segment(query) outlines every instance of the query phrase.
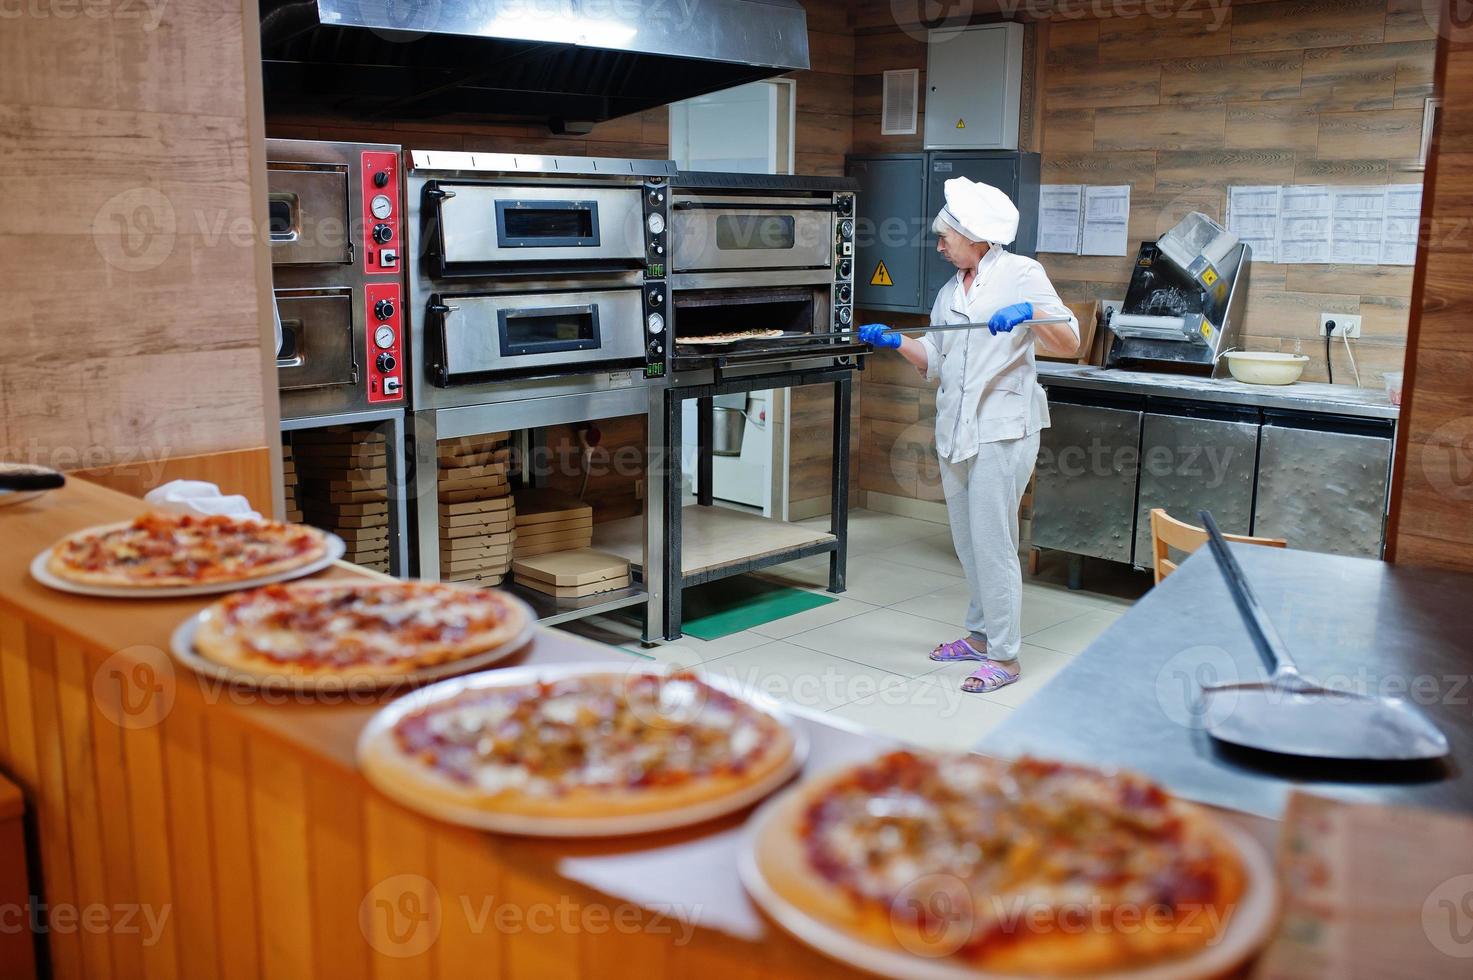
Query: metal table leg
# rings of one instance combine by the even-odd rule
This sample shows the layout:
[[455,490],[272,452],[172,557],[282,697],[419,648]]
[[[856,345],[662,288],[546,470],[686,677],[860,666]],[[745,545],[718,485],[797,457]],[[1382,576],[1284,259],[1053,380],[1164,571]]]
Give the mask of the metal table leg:
[[390,574],[397,577],[409,577],[411,565],[409,541],[411,536],[408,520],[407,498],[412,489],[410,474],[418,469],[410,465],[406,453],[405,415],[392,416],[387,422],[386,480],[388,491],[388,517],[390,541]]
[[646,430],[646,497],[644,511],[644,528],[643,583],[647,594],[642,640],[647,643],[664,637],[666,617],[664,601],[668,589],[665,554],[669,522],[666,512],[666,473],[670,458],[666,406],[666,389],[662,386],[650,386]]
[[415,412],[412,417],[413,429],[414,457],[412,467],[412,491],[415,499],[416,535],[414,554],[415,575],[425,580],[438,581],[440,576],[438,487],[438,444],[436,411]]
[[698,426],[697,435],[698,449],[697,492],[697,503],[702,506],[709,506],[713,505],[714,445],[714,397],[706,396],[697,399],[698,410],[697,415]]
[[668,440],[665,471],[665,498],[663,512],[665,524],[665,547],[662,564],[664,583],[664,638],[669,641],[681,637],[683,573],[682,554],[682,523],[683,483],[681,447],[683,443],[682,398],[676,389],[665,389],[664,410]]
[[847,375],[834,383],[834,412],[832,457],[833,463],[831,509],[831,532],[836,536],[836,548],[830,555],[829,592],[837,593],[846,591],[848,502],[849,492],[849,468],[851,392],[851,379]]

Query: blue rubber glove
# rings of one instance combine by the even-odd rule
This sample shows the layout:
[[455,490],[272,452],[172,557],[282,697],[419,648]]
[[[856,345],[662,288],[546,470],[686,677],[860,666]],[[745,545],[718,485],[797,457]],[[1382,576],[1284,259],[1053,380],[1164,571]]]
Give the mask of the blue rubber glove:
[[1011,332],[1018,324],[1033,318],[1033,308],[1031,303],[1025,302],[1000,308],[990,319],[988,323],[989,332],[994,336],[1000,332]]
[[902,342],[902,336],[899,332],[893,331],[885,324],[868,324],[859,327],[859,337],[861,341],[881,349],[898,349]]

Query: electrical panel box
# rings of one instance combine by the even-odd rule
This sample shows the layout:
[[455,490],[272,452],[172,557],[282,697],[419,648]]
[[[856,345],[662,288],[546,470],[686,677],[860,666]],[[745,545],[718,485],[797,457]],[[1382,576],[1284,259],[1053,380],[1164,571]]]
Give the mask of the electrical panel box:
[[881,154],[848,157],[847,173],[860,183],[857,204],[855,275],[855,305],[864,309],[928,314],[938,291],[956,271],[937,251],[930,223],[945,202],[945,181],[961,175],[1002,189],[1020,210],[1018,234],[1009,251],[1031,257],[1035,255],[1040,171],[1040,155],[1010,151],[972,151]]
[[1019,144],[1019,119],[1022,94],[1023,24],[1005,23],[933,30],[928,33],[927,89],[924,104],[924,145],[926,149],[1017,149]]

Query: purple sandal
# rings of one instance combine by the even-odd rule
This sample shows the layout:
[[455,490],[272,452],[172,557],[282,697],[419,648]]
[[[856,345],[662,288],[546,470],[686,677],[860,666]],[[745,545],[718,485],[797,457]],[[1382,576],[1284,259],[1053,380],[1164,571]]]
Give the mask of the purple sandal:
[[948,663],[971,661],[984,661],[988,659],[984,653],[980,653],[970,644],[966,637],[952,642],[939,645],[929,654],[930,659],[937,662]]
[[1019,678],[1020,674],[1011,672],[997,665],[996,661],[985,661],[975,671],[963,680],[961,687],[965,693],[990,693],[1013,683]]

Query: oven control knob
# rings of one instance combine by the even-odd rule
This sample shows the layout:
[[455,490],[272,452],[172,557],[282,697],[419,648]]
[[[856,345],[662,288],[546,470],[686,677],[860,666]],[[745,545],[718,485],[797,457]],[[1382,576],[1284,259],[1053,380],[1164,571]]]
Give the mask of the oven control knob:
[[381,188],[387,186],[389,179],[389,173],[385,169],[375,172],[372,179],[374,186]]
[[379,299],[375,304],[374,309],[375,316],[380,320],[388,320],[393,317],[395,310],[394,303],[390,298]]
[[847,259],[841,259],[838,265],[838,270],[839,278],[843,279],[847,279],[851,278],[853,269],[852,260]]
[[376,219],[383,220],[389,218],[393,210],[392,203],[388,196],[382,194],[378,194],[373,197],[370,203],[370,211]]
[[852,219],[845,218],[839,222],[839,233],[841,240],[848,241],[853,238],[854,230],[854,223]]
[[665,220],[662,214],[656,213],[651,213],[647,219],[647,225],[649,232],[653,235],[661,234],[665,229]]
[[396,365],[396,360],[393,355],[387,352],[383,352],[378,355],[376,359],[376,366],[381,373],[386,373],[392,371]]
[[662,333],[665,325],[664,317],[659,313],[650,313],[647,319],[647,327],[650,334],[655,335]]
[[836,313],[836,318],[840,325],[846,326],[852,321],[852,312],[850,308],[846,306],[838,309]]
[[846,304],[850,302],[851,298],[851,288],[849,284],[845,283],[840,283],[836,290],[837,299],[839,303]]
[[841,215],[848,215],[852,214],[854,205],[854,200],[852,196],[841,196],[838,200],[838,210]]
[[665,196],[664,192],[658,189],[653,189],[648,194],[648,199],[651,205],[655,207],[659,207],[664,204]]
[[654,306],[659,306],[663,301],[663,292],[658,289],[652,289],[649,293],[649,303]]
[[392,230],[391,226],[385,223],[379,223],[374,226],[372,230],[372,237],[375,242],[381,244],[387,243],[392,237]]

